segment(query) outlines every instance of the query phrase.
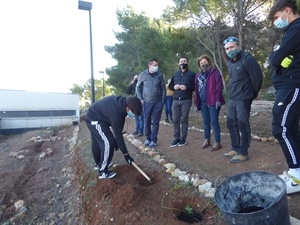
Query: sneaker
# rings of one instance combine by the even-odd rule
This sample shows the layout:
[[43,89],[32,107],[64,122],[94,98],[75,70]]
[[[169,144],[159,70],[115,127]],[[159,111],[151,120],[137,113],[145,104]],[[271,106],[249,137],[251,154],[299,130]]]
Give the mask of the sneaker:
[[230,161],[230,162],[237,163],[248,160],[248,155],[235,154],[237,155],[233,156],[231,160]]
[[158,143],[156,143],[152,141],[149,145],[148,147],[153,148],[155,148],[157,144]]
[[140,132],[136,131],[131,134],[136,135]]
[[169,123],[169,119],[165,119],[165,122],[168,123]]
[[99,165],[95,164],[94,168],[95,170],[99,170],[100,169]]
[[108,172],[99,172],[99,179],[104,179],[108,178],[108,179],[112,178],[116,176],[116,173],[111,171],[106,171]]
[[[94,169],[96,170],[100,170],[99,164],[98,166],[96,163]],[[112,167],[114,164],[115,163],[111,162],[108,164],[108,168]]]
[[186,145],[186,143],[185,139],[181,139],[178,144],[178,146],[181,146],[179,147],[184,146]]
[[152,142],[150,140],[146,140],[144,143],[145,148],[146,147],[149,147],[149,144]]
[[232,158],[238,153],[234,150],[232,150],[224,154],[224,156],[230,158]]
[[297,179],[289,174],[287,173],[289,172],[284,171],[283,174],[279,175],[280,178],[286,183],[287,189],[287,194],[291,194],[293,193],[300,192],[300,180]]
[[170,146],[170,147],[174,147],[178,146],[178,145],[180,141],[180,139],[174,139],[171,145]]
[[143,133],[139,132],[141,133],[138,133],[137,137],[139,137],[143,136]]

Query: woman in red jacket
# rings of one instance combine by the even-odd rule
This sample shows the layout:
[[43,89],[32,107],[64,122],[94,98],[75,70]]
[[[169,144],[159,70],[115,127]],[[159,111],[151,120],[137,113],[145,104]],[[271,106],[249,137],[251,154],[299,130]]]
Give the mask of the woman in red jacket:
[[210,140],[211,134],[211,127],[213,128],[214,134],[214,143],[210,151],[215,151],[222,148],[221,141],[220,129],[219,120],[219,114],[221,106],[225,104],[224,98],[222,94],[223,86],[222,77],[219,70],[215,67],[213,67],[211,59],[206,55],[201,55],[197,60],[198,66],[200,71],[195,77],[195,97],[194,102],[197,110],[201,110],[203,120],[204,128],[204,134],[205,138],[204,142],[202,146],[203,149],[209,147],[211,144]]

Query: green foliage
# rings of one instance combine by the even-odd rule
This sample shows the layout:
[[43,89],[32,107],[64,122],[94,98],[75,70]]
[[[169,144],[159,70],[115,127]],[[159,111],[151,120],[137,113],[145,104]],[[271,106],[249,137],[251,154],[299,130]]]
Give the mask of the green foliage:
[[[266,17],[273,2],[266,0],[226,0],[222,1],[216,0],[173,0],[175,7],[168,7],[160,19],[152,19],[142,14],[138,14],[130,7],[117,11],[116,15],[122,30],[115,33],[118,43],[112,46],[105,46],[105,50],[119,63],[117,65],[105,70],[109,77],[105,84],[105,93],[112,93],[120,95],[125,95],[125,90],[135,74],[139,74],[146,69],[148,60],[155,57],[159,62],[159,69],[164,75],[165,80],[169,79],[178,68],[178,62],[180,57],[185,56],[189,58],[190,69],[197,72],[198,68],[196,60],[201,55],[206,54],[210,56],[223,75],[225,81],[228,81],[227,58],[223,46],[223,40],[229,36],[237,36],[240,40],[241,45],[243,49],[250,52],[256,59],[261,66],[264,76],[263,86],[265,87],[271,84],[270,73],[267,63],[269,54],[271,53],[275,44],[280,43],[282,30],[270,28],[271,22]],[[90,82],[87,82],[84,86],[74,85],[72,89],[72,93],[78,93],[84,96],[84,101],[88,102],[90,94]],[[100,82],[97,86],[96,98],[100,100],[103,86]]]
[[184,209],[186,213],[190,215],[193,214],[193,208],[188,205],[186,205]]

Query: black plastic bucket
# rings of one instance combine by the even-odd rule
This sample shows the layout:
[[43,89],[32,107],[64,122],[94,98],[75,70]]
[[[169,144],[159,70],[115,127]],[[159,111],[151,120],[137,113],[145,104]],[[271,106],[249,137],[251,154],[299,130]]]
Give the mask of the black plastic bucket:
[[258,171],[252,171],[254,172],[249,172],[230,177],[220,185],[216,185],[215,201],[229,225],[290,225],[290,220],[289,216],[285,182],[277,176],[271,173]]

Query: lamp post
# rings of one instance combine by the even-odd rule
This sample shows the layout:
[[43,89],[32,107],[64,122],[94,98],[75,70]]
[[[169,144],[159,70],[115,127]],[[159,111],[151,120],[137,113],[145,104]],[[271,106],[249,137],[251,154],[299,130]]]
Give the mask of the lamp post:
[[93,56],[92,39],[92,30],[91,19],[91,15],[92,3],[90,2],[83,1],[79,0],[78,3],[78,9],[82,10],[89,11],[89,20],[90,38],[90,51],[91,69],[91,103],[94,103],[95,101],[95,96],[94,79],[93,62]]
[[104,71],[100,71],[98,72],[103,74],[102,86],[103,90],[102,98],[103,97],[105,97],[105,91],[104,80],[104,76],[105,72]]

